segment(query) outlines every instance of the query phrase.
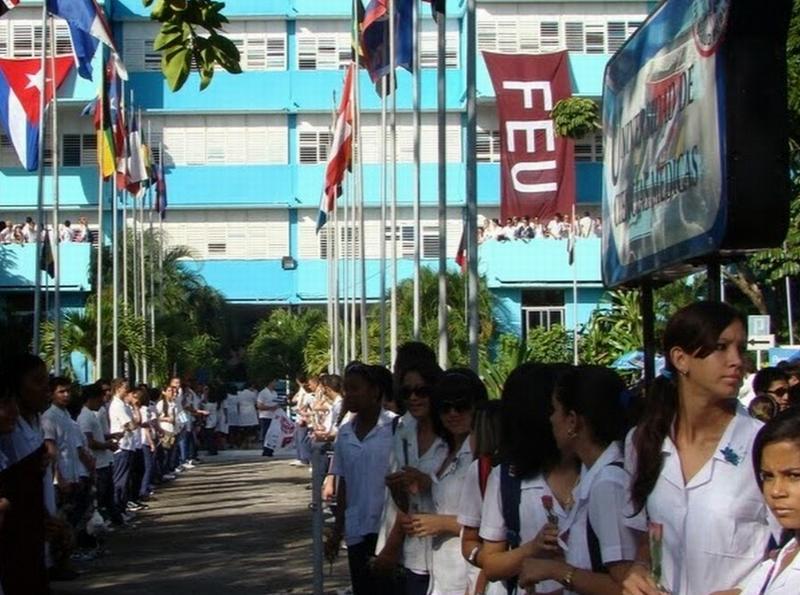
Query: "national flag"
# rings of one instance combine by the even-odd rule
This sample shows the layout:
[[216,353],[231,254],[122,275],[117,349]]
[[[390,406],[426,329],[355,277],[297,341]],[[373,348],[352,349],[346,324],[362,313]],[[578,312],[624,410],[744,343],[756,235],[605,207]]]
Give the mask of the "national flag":
[[114,147],[113,130],[111,120],[111,112],[108,99],[105,71],[104,70],[98,97],[84,108],[82,115],[92,115],[97,138],[97,153],[98,165],[103,179],[107,179],[116,172],[116,156]]
[[50,278],[55,278],[55,261],[52,246],[51,236],[54,232],[48,228],[44,233],[43,244],[39,264],[39,269],[46,272]]
[[55,16],[63,18],[69,26],[76,60],[81,76],[91,79],[91,60],[97,48],[97,40],[110,48],[112,53],[112,62],[117,73],[122,79],[127,80],[128,75],[115,44],[111,30],[102,8],[98,5],[97,0],[47,0],[48,11]]
[[167,199],[167,190],[165,173],[162,160],[156,167],[156,197],[155,210],[159,213],[162,220],[166,219]]
[[128,139],[127,185],[127,191],[136,196],[140,191],[143,183],[148,182],[148,175],[141,135],[140,115],[134,114],[131,119],[131,124]]
[[462,232],[455,258],[455,262],[460,266],[462,272],[466,272],[467,266],[467,230],[466,221],[462,227]]
[[[45,86],[45,104],[49,103],[54,95],[53,83],[50,64],[47,65],[45,78],[41,70],[41,62],[39,58],[20,59],[0,58],[0,120],[23,166],[29,171],[38,169],[38,148],[40,109],[40,93]],[[61,85],[72,67],[71,56],[55,57],[55,90]]]
[[355,65],[352,62],[348,68],[344,83],[341,102],[338,110],[325,176],[317,224],[317,233],[324,226],[327,220],[327,215],[334,210],[335,200],[341,193],[341,186],[344,179],[345,171],[350,165],[352,153],[352,136],[353,128],[351,95]]
[[[371,0],[365,11],[362,33],[363,47],[366,58],[367,68],[373,81],[376,82],[391,70],[391,61],[389,51],[389,0]],[[413,21],[412,16],[413,0],[395,0],[395,49],[396,65],[411,71],[413,67]]]
[[4,15],[9,11],[17,6],[20,0],[0,0],[0,16]]

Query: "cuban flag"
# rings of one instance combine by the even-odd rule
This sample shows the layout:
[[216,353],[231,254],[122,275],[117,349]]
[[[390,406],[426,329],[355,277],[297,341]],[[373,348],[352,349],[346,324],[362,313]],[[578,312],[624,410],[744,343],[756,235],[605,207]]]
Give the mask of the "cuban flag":
[[351,62],[346,74],[341,102],[339,107],[325,174],[324,186],[321,199],[316,229],[317,233],[326,224],[329,213],[334,211],[336,198],[341,195],[341,186],[344,179],[345,171],[350,166],[352,151],[352,110],[351,95],[352,87],[354,66]]
[[10,10],[14,8],[19,4],[19,0],[0,0],[0,16],[4,15]]
[[111,49],[113,63],[118,74],[122,79],[127,80],[128,75],[113,39],[113,35],[102,8],[98,5],[96,0],[47,0],[48,11],[55,16],[63,18],[68,24],[75,54],[75,58],[79,74],[83,77],[91,80],[92,76],[91,61],[96,51],[99,41]]
[[22,165],[30,172],[38,169],[38,146],[40,111],[40,94],[45,87],[45,105],[53,99],[54,90],[59,88],[72,68],[73,60],[71,56],[55,57],[55,86],[51,77],[51,66],[48,60],[46,83],[41,68],[41,58],[19,59],[0,58],[0,121],[12,143]]

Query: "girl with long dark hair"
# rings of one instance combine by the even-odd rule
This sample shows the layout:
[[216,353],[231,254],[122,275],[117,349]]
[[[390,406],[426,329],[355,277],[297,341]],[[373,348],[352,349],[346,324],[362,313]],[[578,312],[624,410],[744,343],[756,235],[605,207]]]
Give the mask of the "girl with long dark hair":
[[792,537],[781,549],[776,557],[767,559],[749,578],[743,587],[741,595],[794,595],[800,591],[800,526],[800,417],[796,411],[782,412],[759,431],[754,444],[752,461],[757,482],[768,506],[784,530]]
[[[770,539],[769,515],[748,462],[761,422],[751,418],[735,398],[742,380],[746,334],[742,316],[727,304],[699,301],[680,310],[667,323],[662,348],[666,363],[665,372],[656,378],[647,396],[642,418],[626,441],[626,467],[633,476],[631,495],[634,512],[644,511],[652,534],[662,535],[661,560],[650,560],[647,534],[642,533],[636,562],[624,583],[626,595],[656,595],[662,588],[676,595],[704,594],[736,587],[762,560]],[[629,523],[644,532],[649,528],[639,517]]]
[[626,526],[625,510],[629,489],[629,477],[623,466],[622,441],[628,428],[624,383],[613,370],[597,366],[580,366],[559,379],[552,397],[553,412],[550,418],[552,431],[560,452],[571,452],[577,456],[582,466],[579,484],[573,490],[573,503],[566,521],[558,526],[559,538],[568,545],[564,558],[556,557],[528,559],[524,562],[520,576],[520,585],[530,590],[534,585],[538,588],[546,581],[558,581],[566,592],[587,595],[619,594],[622,589],[621,584],[636,554],[636,534]]
[[[511,580],[512,589],[525,558],[555,556],[562,553],[557,541],[559,526],[565,523],[572,504],[572,491],[579,478],[579,464],[575,454],[568,449],[560,452],[549,421],[553,410],[551,399],[558,377],[572,366],[525,363],[510,374],[503,387],[501,412],[503,432],[500,447],[501,465],[494,468],[488,478],[482,511],[480,535],[484,542],[473,563],[483,568],[489,581]],[[506,520],[510,511],[504,511],[502,483],[517,493],[519,528],[512,529],[518,534],[511,539]],[[550,583],[539,586],[544,593],[562,588],[559,583]]]

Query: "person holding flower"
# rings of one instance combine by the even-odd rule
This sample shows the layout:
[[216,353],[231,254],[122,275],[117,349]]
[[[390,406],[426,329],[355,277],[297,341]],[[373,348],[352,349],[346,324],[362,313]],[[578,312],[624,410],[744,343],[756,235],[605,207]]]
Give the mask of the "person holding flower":
[[[632,475],[631,502],[633,510],[644,514],[630,519],[630,525],[644,532],[648,521],[663,526],[662,563],[652,565],[646,534],[641,535],[636,561],[624,583],[625,595],[655,595],[665,591],[677,595],[700,595],[734,588],[762,561],[770,539],[769,515],[748,462],[756,435],[763,423],[751,418],[735,398],[742,380],[746,336],[742,315],[726,304],[713,302],[698,302],[681,309],[669,321],[664,332],[663,351],[667,363],[663,374],[656,378],[649,392],[642,418],[626,440],[626,467]],[[662,572],[653,574],[653,567],[660,567]]]
[[[573,490],[579,478],[579,462],[571,450],[560,451],[553,434],[549,419],[553,410],[551,398],[558,376],[572,368],[567,365],[525,363],[513,370],[504,384],[501,402],[502,436],[500,446],[501,465],[495,467],[489,475],[482,508],[479,534],[484,544],[473,557],[472,564],[483,568],[489,581],[510,581],[512,592],[525,559],[529,557],[542,558],[563,557],[563,551],[558,543],[559,526],[564,526],[573,503]],[[518,543],[509,543],[508,511],[504,510],[502,488],[504,482],[515,494],[518,505]],[[544,581],[536,586],[536,593],[547,593],[561,590],[561,585],[554,581]]]
[[623,467],[622,441],[627,430],[624,383],[614,371],[600,366],[580,366],[563,375],[556,384],[552,399],[552,413],[550,420],[555,441],[561,453],[575,453],[582,464],[580,481],[573,491],[574,502],[565,523],[558,525],[559,538],[568,545],[564,559],[550,556],[525,559],[519,578],[520,586],[531,590],[549,581],[556,581],[562,585],[565,593],[576,593],[582,595],[601,595],[622,593],[622,582],[636,556],[637,535],[626,525],[625,506],[628,500],[630,477]]
[[795,410],[780,414],[761,429],[757,435],[753,447],[753,465],[757,481],[766,503],[782,527],[791,537],[773,560],[772,556],[760,565],[743,586],[740,595],[796,595],[800,590],[800,540],[800,444],[800,417]]

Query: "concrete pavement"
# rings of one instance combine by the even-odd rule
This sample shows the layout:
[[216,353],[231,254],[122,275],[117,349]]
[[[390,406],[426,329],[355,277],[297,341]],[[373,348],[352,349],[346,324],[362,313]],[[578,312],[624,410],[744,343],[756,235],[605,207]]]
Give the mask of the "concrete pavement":
[[[289,460],[263,459],[258,451],[226,451],[215,457],[205,457],[204,462],[160,489],[149,510],[138,514],[136,527],[118,531],[107,538],[108,555],[77,566],[86,572],[77,581],[53,583],[54,595],[235,595],[310,594],[312,581],[311,548],[310,474],[307,469],[289,466]],[[346,555],[343,549],[330,577],[326,563],[325,592],[336,592],[348,585]]]

